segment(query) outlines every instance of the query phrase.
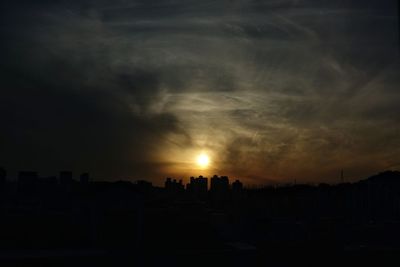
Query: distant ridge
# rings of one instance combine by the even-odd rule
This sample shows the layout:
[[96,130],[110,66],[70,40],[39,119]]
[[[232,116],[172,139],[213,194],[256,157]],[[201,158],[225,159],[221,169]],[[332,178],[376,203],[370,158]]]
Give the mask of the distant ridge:
[[400,183],[400,171],[396,171],[386,170],[388,171],[381,172],[366,179],[367,180],[362,180],[361,182],[369,181],[372,182],[392,182]]

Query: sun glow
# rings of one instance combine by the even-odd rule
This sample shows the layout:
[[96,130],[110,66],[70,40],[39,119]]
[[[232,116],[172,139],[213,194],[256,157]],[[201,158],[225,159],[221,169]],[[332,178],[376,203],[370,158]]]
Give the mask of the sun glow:
[[210,159],[207,154],[202,153],[204,154],[200,154],[197,158],[197,162],[198,166],[202,168],[206,168],[209,164],[210,163]]

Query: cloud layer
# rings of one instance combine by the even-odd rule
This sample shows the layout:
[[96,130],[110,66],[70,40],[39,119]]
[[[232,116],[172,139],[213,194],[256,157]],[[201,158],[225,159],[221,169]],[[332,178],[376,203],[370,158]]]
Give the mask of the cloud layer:
[[396,2],[362,1],[88,1],[15,1],[2,3],[1,43],[1,93],[0,104],[2,164],[12,170],[23,169],[88,171],[101,179],[147,178],[159,184],[166,175],[184,176],[195,175],[200,171],[192,164],[196,154],[206,150],[211,156],[214,164],[204,174],[220,173],[242,178],[248,183],[285,182],[295,180],[309,182],[335,182],[342,168],[351,180],[399,164],[400,160],[399,116],[399,67]]

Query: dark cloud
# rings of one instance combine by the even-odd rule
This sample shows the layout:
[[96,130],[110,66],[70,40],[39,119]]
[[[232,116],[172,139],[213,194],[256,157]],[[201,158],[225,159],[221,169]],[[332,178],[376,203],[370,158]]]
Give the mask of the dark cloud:
[[252,182],[256,181],[301,179],[311,181],[322,179],[332,181],[336,171],[346,167],[355,177],[399,163],[398,117],[398,30],[396,1],[301,1],[253,1],[249,0],[227,1],[86,1],[2,1],[0,31],[1,80],[0,115],[2,130],[0,134],[3,153],[0,159],[1,164],[12,170],[34,168],[51,172],[66,168],[79,172],[88,170],[101,179],[145,178],[158,182],[166,174],[181,175],[196,174],[190,158],[200,151],[207,150],[213,157],[214,166],[209,170],[245,178]]
[[[150,169],[142,167],[138,163],[152,160],[149,152],[162,142],[164,136],[172,132],[180,134],[184,134],[174,114],[164,113],[156,114],[136,113],[131,110],[128,102],[121,96],[112,92],[93,92],[84,88],[80,90],[55,90],[42,83],[36,83],[30,80],[8,85],[15,89],[2,96],[1,117],[3,122],[2,133],[2,146],[8,153],[4,155],[3,162],[9,163],[10,167],[19,168],[37,168],[46,169],[50,166],[53,171],[58,169],[69,168],[79,171],[90,169],[97,177],[106,178],[139,177],[148,174]],[[138,85],[141,81],[145,86],[147,78],[145,74],[141,79],[137,77]],[[140,96],[136,99],[140,106],[144,104]]]

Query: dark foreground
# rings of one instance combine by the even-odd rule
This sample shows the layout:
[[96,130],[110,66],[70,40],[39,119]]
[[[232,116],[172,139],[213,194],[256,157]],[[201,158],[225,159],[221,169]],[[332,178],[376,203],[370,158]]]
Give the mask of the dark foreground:
[[397,266],[400,262],[400,251],[396,250],[353,250],[349,251],[327,250],[322,250],[318,248],[306,248],[301,248],[257,250],[253,251],[219,250],[210,250],[206,249],[202,250],[148,251],[128,251],[120,250],[116,251],[86,250],[40,250],[18,251],[2,251],[0,262],[1,266],[110,266],[296,266],[300,265],[315,266],[348,266],[348,264],[358,266],[362,265],[375,266]]
[[108,183],[79,183],[59,184],[49,179],[34,183],[19,184],[11,183],[4,184],[1,191],[0,236],[0,266],[220,266],[292,266],[303,264],[314,266],[365,265],[386,266],[399,266],[400,257],[400,175],[396,172],[386,172],[355,184],[343,184],[335,186],[323,185],[314,186],[298,185],[252,189],[203,191],[186,191],[179,187],[156,188],[145,182],[134,184],[126,182]]

